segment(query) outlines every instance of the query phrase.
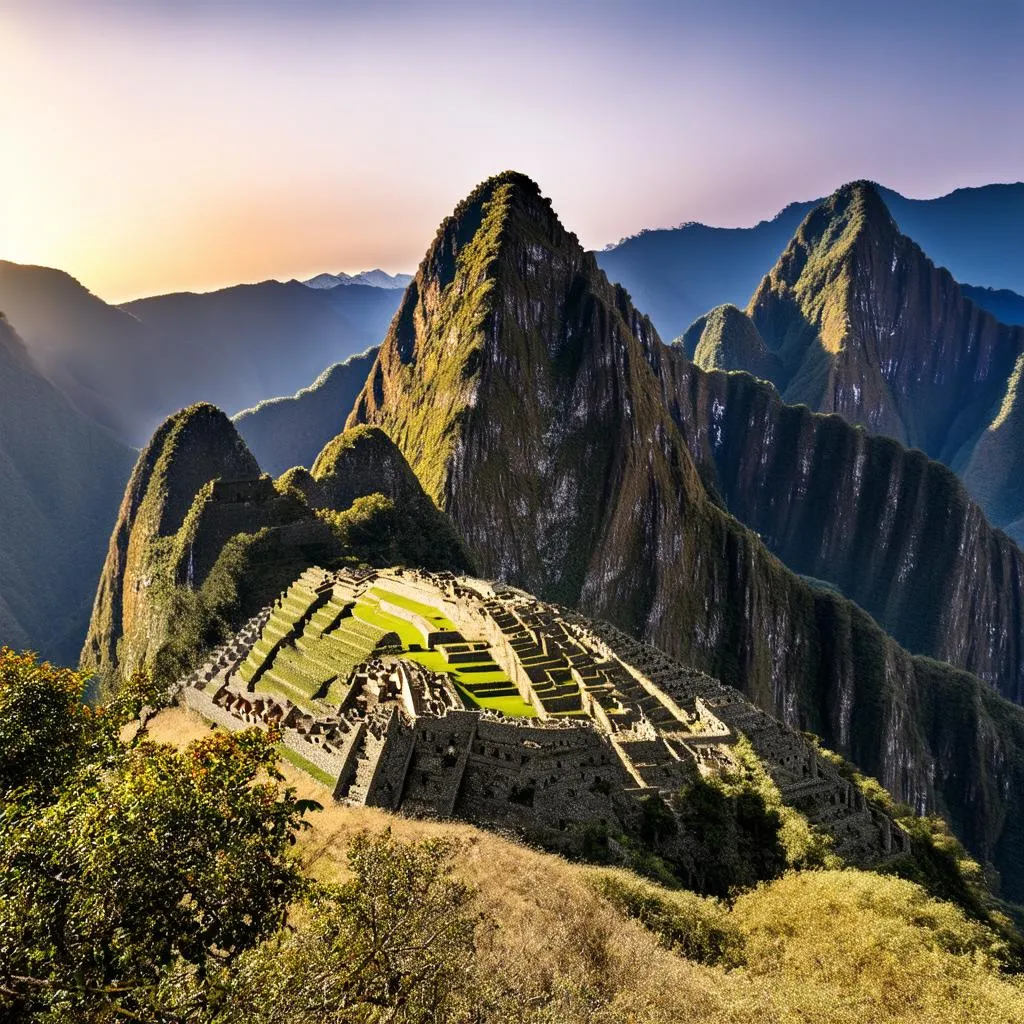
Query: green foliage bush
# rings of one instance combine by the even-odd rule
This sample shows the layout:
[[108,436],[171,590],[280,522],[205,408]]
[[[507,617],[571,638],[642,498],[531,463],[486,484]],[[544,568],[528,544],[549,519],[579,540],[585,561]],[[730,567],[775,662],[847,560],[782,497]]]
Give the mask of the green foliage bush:
[[67,698],[50,706],[51,734],[63,743],[59,779],[54,778],[44,757],[7,734],[0,734],[0,764],[29,749],[33,756],[18,758],[20,790],[8,791],[0,820],[0,1019],[64,1021],[163,1019],[163,984],[177,971],[205,978],[227,969],[240,954],[280,927],[286,908],[300,889],[300,875],[285,853],[299,826],[303,806],[279,786],[273,740],[256,731],[212,735],[181,751],[149,742],[140,729],[128,740],[120,738],[129,718],[154,696],[148,682],[138,678],[111,706],[85,709],[73,694],[81,678],[0,650],[0,701],[27,683],[48,682]]
[[703,964],[734,967],[743,964],[743,936],[729,919],[729,909],[717,900],[684,891],[672,891],[641,881],[625,872],[606,870],[590,874],[589,879],[595,889],[625,915],[638,921],[657,935],[664,946],[686,958]]
[[347,859],[352,878],[342,884],[317,887],[305,904],[306,919],[301,928],[284,933],[245,956],[231,984],[226,1007],[216,1020],[225,1024],[335,1024],[378,1021],[407,1022],[440,1022],[471,1019],[463,1015],[474,994],[474,931],[476,923],[471,889],[451,876],[451,859],[457,847],[445,840],[429,839],[414,843],[399,842],[388,833],[359,833],[351,840]]

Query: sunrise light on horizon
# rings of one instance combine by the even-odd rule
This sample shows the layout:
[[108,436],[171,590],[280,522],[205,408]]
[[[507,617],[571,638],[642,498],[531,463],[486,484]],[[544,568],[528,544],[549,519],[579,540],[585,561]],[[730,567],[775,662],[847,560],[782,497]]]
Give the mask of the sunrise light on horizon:
[[176,290],[206,290],[238,282],[367,269],[414,271],[443,216],[482,178],[510,167],[531,175],[587,247],[599,248],[637,230],[695,220],[726,226],[753,224],[793,201],[819,197],[853,177],[869,177],[915,198],[938,195],[960,186],[1018,180],[1024,167],[1024,124],[989,103],[992,94],[1024,96],[1024,69],[1017,53],[1024,29],[1021,4],[898,4],[623,3],[370,5],[344,3],[78,4],[0,0],[3,162],[0,166],[0,259],[59,267],[111,302]]

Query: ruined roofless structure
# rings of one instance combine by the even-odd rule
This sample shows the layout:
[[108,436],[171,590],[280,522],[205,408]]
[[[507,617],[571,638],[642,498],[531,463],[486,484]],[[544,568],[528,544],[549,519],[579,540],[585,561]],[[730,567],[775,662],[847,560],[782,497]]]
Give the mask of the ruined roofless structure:
[[413,814],[530,831],[597,822],[628,832],[639,824],[644,798],[657,794],[671,805],[695,778],[735,767],[737,740],[744,735],[788,803],[833,837],[834,850],[849,863],[869,865],[909,849],[908,837],[805,739],[729,688],[604,624],[596,623],[500,583],[406,570],[367,571],[310,569],[180,684],[187,705],[228,730],[256,726],[280,731],[285,756],[332,789],[335,799]]

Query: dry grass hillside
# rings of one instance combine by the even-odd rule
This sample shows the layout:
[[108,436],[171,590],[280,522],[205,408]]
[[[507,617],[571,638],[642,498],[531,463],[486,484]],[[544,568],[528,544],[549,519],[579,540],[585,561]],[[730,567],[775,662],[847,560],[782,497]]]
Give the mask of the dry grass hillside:
[[[581,866],[465,824],[417,821],[370,809],[335,805],[323,787],[283,762],[281,771],[302,796],[322,802],[296,848],[307,874],[328,881],[344,875],[348,840],[360,830],[388,830],[408,842],[441,835],[459,840],[455,872],[476,889],[479,919],[474,970],[481,990],[494,993],[488,1003],[501,1007],[501,1017],[484,1014],[479,1020],[666,1024],[683,1020],[700,1024],[809,1022],[825,1024],[925,1024],[1017,1024],[1024,1019],[1024,982],[999,972],[997,939],[953,906],[930,899],[915,884],[858,870],[793,873],[739,896],[731,906],[687,893],[663,890],[627,872]],[[182,745],[206,733],[209,727],[193,713],[176,708],[162,712],[150,725],[151,739]]]

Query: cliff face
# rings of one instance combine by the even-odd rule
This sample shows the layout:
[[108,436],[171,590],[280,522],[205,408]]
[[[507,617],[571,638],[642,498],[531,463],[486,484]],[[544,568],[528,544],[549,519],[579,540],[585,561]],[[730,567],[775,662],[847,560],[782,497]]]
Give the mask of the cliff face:
[[748,310],[769,349],[779,357],[782,369],[771,377],[788,403],[803,402],[817,411],[834,412],[877,433],[885,434],[960,469],[979,431],[987,426],[1003,397],[1017,357],[1024,348],[1024,329],[1001,324],[968,299],[947,271],[935,267],[913,241],[900,233],[873,185],[863,182],[845,186],[809,214],[784,253],[753,295]]
[[78,412],[42,375],[5,317],[0,313],[0,642],[37,651],[45,658],[73,665],[85,634],[91,602],[102,561],[103,547],[135,453]]
[[129,480],[111,537],[94,604],[92,618],[81,657],[83,667],[105,675],[118,668],[125,676],[146,664],[152,647],[162,635],[155,623],[159,617],[154,599],[178,574],[172,563],[172,542],[200,490],[215,478],[238,479],[260,477],[260,468],[225,415],[213,406],[203,404],[190,407],[166,419],[141,453]]
[[896,638],[910,650],[940,658],[980,676],[1008,698],[1024,704],[1024,555],[1004,534],[992,528],[952,471],[925,455],[851,425],[841,418],[783,404],[774,388],[742,373],[705,372],[688,362],[680,349],[672,346],[663,359],[662,376],[668,406],[706,480],[734,516],[757,532],[766,545],[796,572],[829,581],[873,615]]
[[[445,221],[407,294],[349,422],[378,424],[397,442],[428,492],[453,518],[484,575],[498,576],[611,621],[740,688],[789,724],[813,730],[917,808],[945,810],[966,842],[981,856],[995,859],[1024,893],[1024,865],[1012,846],[1019,838],[1024,713],[995,696],[975,677],[908,655],[869,616],[844,599],[801,581],[766,550],[760,539],[709,500],[682,433],[664,401],[675,363],[651,327],[562,226],[534,184],[520,175],[504,174],[483,184]],[[986,784],[939,763],[954,735],[971,751],[957,751],[957,766],[986,764]]]

